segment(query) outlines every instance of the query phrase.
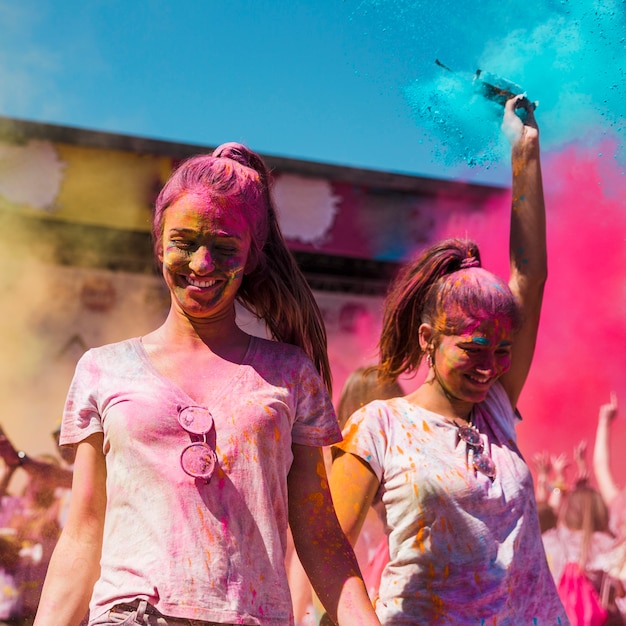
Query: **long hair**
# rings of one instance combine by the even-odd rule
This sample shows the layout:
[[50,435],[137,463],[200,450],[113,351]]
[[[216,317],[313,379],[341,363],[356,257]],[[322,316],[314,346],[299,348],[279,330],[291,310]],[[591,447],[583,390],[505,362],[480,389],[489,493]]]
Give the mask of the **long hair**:
[[508,285],[500,278],[482,268],[478,246],[472,241],[457,239],[448,239],[438,243],[425,251],[414,261],[405,265],[393,282],[385,302],[379,351],[380,355],[379,374],[383,379],[394,380],[401,374],[414,372],[418,369],[424,355],[419,342],[419,328],[422,323],[431,324],[436,336],[457,334],[476,326],[485,320],[503,318],[510,321],[514,329],[519,328],[521,311]]
[[176,169],[159,194],[155,206],[152,234],[156,253],[161,245],[165,210],[184,194],[191,192],[207,199],[207,202],[216,201],[233,210],[238,210],[247,222],[251,235],[251,245],[245,273],[236,298],[240,304],[258,318],[264,321],[274,340],[300,346],[312,360],[330,392],[332,385],[331,373],[327,352],[327,338],[321,313],[308,284],[288,248],[281,231],[270,193],[270,174],[261,157],[243,145],[236,143],[227,143],[217,147],[211,155],[197,155],[185,161]]
[[592,536],[596,532],[610,533],[609,526],[609,513],[600,493],[585,481],[581,481],[573,490],[569,492],[561,506],[557,520],[571,530],[582,531],[582,546],[580,558],[580,564],[583,569],[588,559]]

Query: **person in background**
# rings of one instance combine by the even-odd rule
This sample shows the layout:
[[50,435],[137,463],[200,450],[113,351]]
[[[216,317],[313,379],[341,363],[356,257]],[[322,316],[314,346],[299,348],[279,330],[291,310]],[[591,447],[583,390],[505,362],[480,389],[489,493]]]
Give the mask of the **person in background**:
[[[24,625],[32,624],[36,612],[47,567],[60,532],[59,513],[59,503],[56,492],[59,473],[40,471],[44,467],[58,468],[58,460],[51,455],[42,455],[33,459],[17,452],[3,434],[4,439],[0,444],[4,462],[4,471],[0,487],[0,575],[0,619],[13,619]],[[10,480],[21,466],[26,469],[25,482],[17,495],[9,494]]]
[[599,411],[593,455],[593,468],[599,491],[610,512],[610,522],[612,533],[621,538],[626,538],[626,488],[620,489],[615,480],[611,469],[610,430],[618,414],[618,405],[616,393],[612,392],[608,403],[601,405]]
[[[546,450],[535,455],[533,459],[537,473],[537,479],[535,491],[540,525],[542,533],[548,529],[556,527],[561,504],[570,489],[566,476],[566,471],[570,464],[566,454],[550,455]],[[583,440],[574,447],[573,455],[576,471],[575,483],[589,480],[589,470],[586,459],[587,441]]]
[[[543,532],[556,526],[559,509],[563,494],[567,492],[567,484],[565,478],[564,471],[567,466],[567,458],[565,454],[555,455],[550,455],[546,450],[536,454],[533,458],[537,474],[535,493],[541,530]],[[553,480],[551,475],[553,470],[555,475]]]
[[[618,557],[616,541],[609,529],[609,517],[608,510],[599,492],[588,484],[585,478],[578,480],[576,485],[565,497],[560,510],[556,528],[551,529],[543,534],[543,541],[550,569],[571,623],[583,626],[588,626],[576,605],[575,598],[571,594],[571,588],[563,578],[568,564],[575,564],[591,583],[596,591],[599,605],[602,603],[602,588],[606,578],[614,568]],[[614,613],[609,624],[622,624],[618,608],[607,601],[606,610],[612,609]],[[621,584],[613,595],[623,595]],[[567,571],[567,577],[572,575]],[[614,603],[614,596],[610,601]]]
[[[49,563],[61,531],[59,516],[59,500],[57,496],[57,483],[54,474],[38,474],[29,476],[20,498],[20,504],[8,522],[8,527],[15,530],[15,536],[20,547],[20,558],[17,569],[19,583],[20,603],[19,616],[24,624],[32,624],[37,610],[44,580]],[[58,468],[58,461],[53,455],[42,455],[35,458],[33,462],[45,463]]]
[[[65,406],[60,442],[77,446],[70,512],[49,567],[35,626],[77,625],[89,607],[89,624],[254,624],[258,626],[291,626],[294,621],[284,561],[288,524],[304,568],[327,611],[339,626],[375,626],[379,624],[368,597],[354,554],[338,523],[327,484],[322,448],[341,439],[330,397],[330,374],[323,323],[312,293],[283,240],[270,194],[269,172],[259,156],[241,144],[230,143],[181,163],[157,197],[153,223],[154,250],[172,301],[164,325],[145,335],[87,351],[78,363]],[[235,307],[237,301],[265,323],[273,341],[250,336],[237,325]]]
[[[612,568],[608,571],[612,578],[620,583],[622,589],[626,588],[626,487],[620,489],[615,480],[611,468],[610,430],[618,415],[618,402],[616,392],[611,392],[609,402],[600,406],[593,455],[593,467],[598,489],[609,510],[609,527],[611,531],[617,538],[617,544],[615,548],[615,558]],[[615,603],[621,615],[623,622],[626,623],[626,597],[617,593]]]
[[[376,609],[382,625],[476,624],[567,624],[567,619],[550,573],[543,550],[531,475],[515,440],[516,406],[532,361],[547,270],[544,201],[542,187],[538,130],[531,104],[520,95],[505,104],[503,129],[512,142],[512,195],[510,245],[510,277],[508,283],[482,268],[478,246],[461,238],[440,242],[406,265],[393,284],[385,302],[378,368],[382,380],[395,380],[401,375],[417,371],[424,357],[429,371],[423,384],[406,397],[373,402],[354,413],[345,425],[332,468],[331,490],[342,528],[354,541],[376,496],[384,503],[388,532],[390,559],[383,572]],[[525,121],[515,112],[522,107]]]
[[[354,541],[355,552],[371,599],[375,602],[378,595],[378,590],[383,569],[389,559],[389,551],[387,537],[385,531],[386,522],[384,506],[379,493],[375,497],[363,523],[360,533]],[[386,400],[403,396],[404,390],[397,380],[387,381],[379,379],[377,368],[371,367],[361,367],[352,372],[345,382],[337,407],[337,412],[340,428],[344,428],[350,416],[364,406],[375,400]]]
[[60,513],[61,507],[60,492],[70,490],[72,473],[61,466],[58,459],[52,455],[40,455],[33,457],[17,450],[2,428],[0,428],[0,456],[3,460],[3,473],[0,482],[0,580],[0,619],[12,618],[25,625],[33,622],[50,557],[58,539],[62,522]]

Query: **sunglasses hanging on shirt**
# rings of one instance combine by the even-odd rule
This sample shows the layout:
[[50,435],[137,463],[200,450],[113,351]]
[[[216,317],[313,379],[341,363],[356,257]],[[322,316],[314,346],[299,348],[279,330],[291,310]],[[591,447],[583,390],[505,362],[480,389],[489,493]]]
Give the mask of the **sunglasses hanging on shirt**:
[[192,477],[202,479],[208,483],[214,472],[217,465],[217,456],[215,450],[208,442],[208,435],[215,427],[212,415],[207,408],[199,406],[189,406],[178,409],[178,421],[181,427],[192,436],[192,442],[181,451],[180,462],[183,471]]
[[471,456],[471,466],[475,471],[479,472],[493,480],[496,475],[496,467],[494,462],[491,458],[485,451],[485,447],[480,433],[476,427],[471,424],[462,425],[456,424],[458,438],[466,443],[467,447],[467,459],[468,467],[470,464],[470,454]]

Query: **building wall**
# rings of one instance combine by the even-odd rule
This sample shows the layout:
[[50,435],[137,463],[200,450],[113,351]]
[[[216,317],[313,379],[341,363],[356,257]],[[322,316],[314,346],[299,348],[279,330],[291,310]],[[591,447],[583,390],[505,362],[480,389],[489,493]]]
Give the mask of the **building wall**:
[[[76,361],[87,348],[146,333],[160,324],[168,309],[168,295],[152,260],[150,236],[151,208],[159,189],[182,157],[208,149],[8,120],[0,120],[0,258],[4,270],[0,276],[0,344],[4,346],[0,379],[3,408],[0,423],[16,444],[32,455],[52,451],[51,432],[58,421]],[[337,398],[344,380],[353,368],[374,362],[385,288],[398,264],[444,232],[462,216],[464,221],[488,211],[503,200],[504,190],[267,157],[274,174],[274,194],[283,231],[311,283],[326,323]],[[242,312],[239,321],[251,333],[264,334],[264,329]]]

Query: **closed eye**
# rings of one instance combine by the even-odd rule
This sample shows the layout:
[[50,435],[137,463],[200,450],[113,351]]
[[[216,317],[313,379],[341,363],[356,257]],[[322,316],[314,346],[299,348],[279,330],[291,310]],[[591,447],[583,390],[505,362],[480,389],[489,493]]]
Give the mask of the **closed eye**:
[[188,240],[174,239],[170,242],[177,248],[183,250],[193,250],[198,246],[195,242]]

